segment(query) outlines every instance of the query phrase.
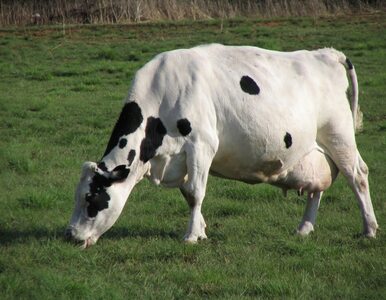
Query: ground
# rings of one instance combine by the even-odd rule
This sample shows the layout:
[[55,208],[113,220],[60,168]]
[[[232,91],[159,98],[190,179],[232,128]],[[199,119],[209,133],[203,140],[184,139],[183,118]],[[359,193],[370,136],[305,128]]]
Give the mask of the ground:
[[242,19],[223,21],[207,21],[107,26],[41,27],[0,30],[0,168],[0,288],[2,299],[30,298],[195,298],[210,297],[239,299],[256,298],[317,298],[380,299],[386,297],[386,239],[383,230],[374,241],[361,237],[362,224],[359,210],[352,193],[341,176],[322,200],[315,232],[305,239],[294,234],[305,205],[305,198],[290,192],[285,199],[280,190],[266,185],[251,185],[210,177],[203,209],[207,224],[208,240],[192,246],[181,243],[188,217],[188,208],[178,190],[160,189],[143,180],[134,190],[119,221],[89,250],[83,251],[62,238],[72,212],[74,191],[83,161],[101,159],[135,71],[156,54],[162,51],[212,42],[241,45],[253,45],[277,50],[314,49],[324,47],[334,47],[344,52],[356,67],[360,89],[359,101],[364,115],[364,130],[357,135],[358,147],[370,170],[370,184],[375,212],[382,230],[386,226],[386,173],[385,160],[386,138],[386,29],[386,18],[384,14],[358,16],[261,20]]

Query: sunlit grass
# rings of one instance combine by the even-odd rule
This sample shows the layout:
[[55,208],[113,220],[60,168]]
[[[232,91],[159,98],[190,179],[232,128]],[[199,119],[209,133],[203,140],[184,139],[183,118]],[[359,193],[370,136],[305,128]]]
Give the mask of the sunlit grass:
[[385,228],[386,208],[384,197],[386,190],[385,154],[386,144],[385,66],[386,60],[385,15],[373,15],[368,17],[311,19],[307,18],[264,20],[241,19],[226,21],[188,22],[167,22],[134,26],[78,26],[68,27],[64,36],[61,28],[51,27],[0,31],[0,169],[0,299],[33,298],[153,298],[160,299],[213,297],[222,299],[275,298],[312,298],[381,299],[386,297],[386,277],[385,238],[382,230],[375,241],[359,237],[362,227],[359,209],[345,181],[341,178],[325,193],[319,212],[316,230],[310,237],[303,239],[293,234],[302,215],[306,200],[291,192],[286,199],[278,188],[262,185],[256,186],[210,177],[203,212],[208,225],[207,232],[209,240],[193,246],[181,243],[188,219],[188,208],[178,190],[162,189],[144,181],[136,186],[118,222],[103,236],[95,247],[83,252],[61,236],[72,212],[74,190],[83,161],[100,159],[135,71],[160,51],[212,42],[252,45],[280,50],[311,49],[331,46],[345,52],[355,65],[360,83],[360,102],[364,115],[364,131],[357,136],[358,146],[370,169],[370,182],[373,202],[380,226]]

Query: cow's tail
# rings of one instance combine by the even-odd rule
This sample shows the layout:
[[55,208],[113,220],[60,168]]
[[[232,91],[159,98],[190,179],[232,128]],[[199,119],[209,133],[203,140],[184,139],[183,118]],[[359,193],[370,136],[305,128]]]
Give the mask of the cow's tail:
[[358,101],[359,90],[357,76],[354,66],[350,60],[342,53],[340,53],[339,58],[339,62],[344,65],[347,69],[348,74],[350,78],[352,90],[351,97],[351,109],[352,113],[355,132],[358,132],[362,130],[363,124],[363,114],[360,109],[360,107]]

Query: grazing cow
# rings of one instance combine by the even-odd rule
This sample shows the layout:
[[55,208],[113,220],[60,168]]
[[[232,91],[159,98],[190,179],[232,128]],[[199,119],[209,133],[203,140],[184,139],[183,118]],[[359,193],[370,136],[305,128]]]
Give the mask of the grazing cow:
[[[119,118],[114,128],[103,157],[98,163],[86,162],[83,166],[80,181],[76,190],[76,204],[66,235],[83,242],[84,248],[94,244],[100,236],[112,226],[119,216],[132,189],[144,176],[156,184],[179,188],[189,205],[191,214],[185,241],[193,243],[206,238],[204,219],[200,209],[205,195],[208,174],[250,183],[268,183],[281,187],[285,192],[290,189],[308,193],[306,209],[298,230],[299,235],[307,235],[312,231],[322,193],[331,185],[339,171],[346,178],[358,201],[362,215],[365,236],[375,237],[377,226],[369,191],[368,170],[357,149],[354,132],[358,114],[358,86],[354,67],[344,54],[333,49],[322,49],[314,51],[279,52],[250,47],[239,47],[213,44],[163,53],[157,56],[137,72]],[[352,84],[351,110],[346,95],[349,86],[346,74],[346,67]]]

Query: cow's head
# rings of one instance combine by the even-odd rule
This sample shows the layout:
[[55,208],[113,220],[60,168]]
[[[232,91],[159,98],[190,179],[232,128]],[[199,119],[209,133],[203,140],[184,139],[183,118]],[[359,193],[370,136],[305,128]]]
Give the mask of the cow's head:
[[[139,146],[144,134],[144,129],[141,129],[143,118],[141,109],[136,102],[131,101],[125,104],[114,128],[102,160],[99,164],[88,162],[83,164],[80,181],[77,187],[75,197],[75,208],[68,229],[65,231],[67,236],[83,242],[83,246],[87,247],[95,243],[99,237],[113,225],[119,216],[130,193],[135,184],[141,179],[146,172],[149,164],[140,161],[137,154],[139,150]],[[129,145],[135,147],[130,149]]]
[[83,242],[83,246],[87,247],[95,243],[99,237],[113,225],[119,216],[129,195],[135,184],[141,180],[145,174],[149,175],[151,165],[150,161],[156,154],[157,149],[162,145],[163,138],[166,134],[166,129],[159,117],[151,116],[144,121],[142,110],[136,102],[131,101],[125,104],[114,128],[102,160],[99,164],[88,162],[84,163],[81,174],[81,178],[76,190],[74,211],[68,228],[65,232],[67,236]]
[[66,236],[82,243],[84,248],[95,244],[99,237],[111,227],[117,220],[134,185],[142,178],[145,172],[138,172],[138,169],[143,170],[144,168],[136,168],[133,172],[128,164],[119,165],[109,170],[104,163],[97,164],[93,162],[87,162],[83,164],[80,180],[76,189],[75,198],[75,206],[71,220],[66,232]]

